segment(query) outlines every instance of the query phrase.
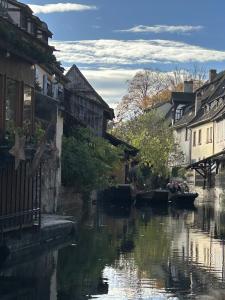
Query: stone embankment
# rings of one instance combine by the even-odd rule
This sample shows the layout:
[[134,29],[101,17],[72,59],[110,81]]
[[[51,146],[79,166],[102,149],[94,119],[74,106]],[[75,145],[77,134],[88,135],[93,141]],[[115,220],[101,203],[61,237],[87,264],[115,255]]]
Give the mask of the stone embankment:
[[32,257],[54,248],[58,248],[75,239],[76,235],[76,221],[74,221],[72,217],[67,217],[56,215],[51,215],[43,214],[41,218],[41,228],[35,227],[31,229],[24,229],[20,235],[18,232],[7,234],[7,236],[4,240],[0,248],[0,267],[2,264],[3,267],[23,261]]

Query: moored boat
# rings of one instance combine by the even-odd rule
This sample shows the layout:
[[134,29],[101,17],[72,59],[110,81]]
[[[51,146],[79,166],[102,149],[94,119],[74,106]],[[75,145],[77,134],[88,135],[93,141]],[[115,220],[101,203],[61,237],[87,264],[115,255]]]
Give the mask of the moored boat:
[[157,190],[153,190],[141,192],[137,193],[136,200],[136,205],[137,207],[144,206],[163,206],[171,204],[180,207],[186,207],[193,206],[195,200],[198,196],[198,193],[180,192],[171,193],[169,190],[165,189],[155,189]]
[[174,205],[181,207],[193,206],[194,204],[195,199],[198,197],[198,193],[185,192],[181,192],[171,193],[169,191],[168,198],[169,202]]
[[112,187],[109,188],[103,191],[103,195],[104,201],[116,206],[131,206],[134,200],[134,191],[132,185],[128,184],[120,184],[120,185]]
[[144,191],[137,193],[136,198],[136,206],[144,206],[151,205],[160,206],[167,205],[168,203],[168,190],[164,189],[154,189],[156,190]]

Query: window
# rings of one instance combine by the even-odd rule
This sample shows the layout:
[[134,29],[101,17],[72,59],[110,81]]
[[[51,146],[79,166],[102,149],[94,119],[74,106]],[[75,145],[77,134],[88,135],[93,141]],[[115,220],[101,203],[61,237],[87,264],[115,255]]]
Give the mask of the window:
[[212,143],[213,134],[212,127],[208,128],[207,129],[207,143]]
[[32,88],[26,85],[24,87],[24,93],[23,110],[23,124],[24,128],[28,130],[29,133],[31,131],[32,117]]
[[188,141],[188,128],[186,128],[185,133],[185,141]]
[[52,85],[50,81],[47,81],[47,95],[51,97],[53,96],[53,94]]
[[37,28],[35,24],[33,23],[31,23],[30,27],[31,25],[31,35],[32,33],[35,37],[37,34]]
[[209,138],[210,142],[211,143],[212,143],[213,135],[212,129],[214,128],[210,127],[210,140]]
[[5,110],[5,127],[6,131],[10,130],[11,128],[15,127],[16,121],[16,115],[18,99],[19,92],[18,89],[18,82],[14,80],[8,78],[7,80],[6,91],[6,100],[5,105],[6,103]]
[[198,135],[198,145],[201,145],[202,137],[202,131],[200,128]]
[[5,78],[3,81],[3,76],[0,75],[0,92],[2,92],[0,95],[0,106],[3,105],[3,110],[0,109],[0,132],[3,137],[6,132],[6,136],[10,132],[16,127],[23,127],[29,130],[28,133],[32,130],[33,118],[33,88],[23,84],[22,82],[17,81],[10,78]]
[[175,121],[178,121],[183,115],[183,108],[177,108],[176,110],[175,117]]
[[193,146],[196,146],[196,131],[194,131],[193,134]]

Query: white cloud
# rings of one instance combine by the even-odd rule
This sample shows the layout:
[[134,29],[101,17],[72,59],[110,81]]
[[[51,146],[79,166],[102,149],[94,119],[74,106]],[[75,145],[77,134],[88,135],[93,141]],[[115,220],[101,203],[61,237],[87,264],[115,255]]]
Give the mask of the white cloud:
[[142,33],[177,33],[181,34],[194,32],[202,30],[205,27],[198,25],[200,26],[182,25],[155,25],[149,26],[139,25],[128,29],[116,30],[114,31],[119,32],[123,32]]
[[75,63],[91,65],[94,64],[105,66],[134,65],[145,65],[151,63],[177,63],[200,62],[219,61],[217,62],[225,61],[225,51],[209,49],[181,42],[166,40],[98,40],[65,41],[52,41],[51,44],[61,51],[55,53],[57,57],[62,63],[68,63],[70,64]]
[[34,13],[37,14],[41,13],[46,14],[60,12],[77,11],[94,10],[98,8],[95,6],[84,5],[80,4],[72,3],[55,3],[53,4],[46,4],[42,5],[28,4]]
[[127,89],[126,81],[131,79],[141,69],[107,69],[103,68],[93,69],[82,69],[81,67],[81,71],[96,90],[109,104],[114,109],[125,94]]

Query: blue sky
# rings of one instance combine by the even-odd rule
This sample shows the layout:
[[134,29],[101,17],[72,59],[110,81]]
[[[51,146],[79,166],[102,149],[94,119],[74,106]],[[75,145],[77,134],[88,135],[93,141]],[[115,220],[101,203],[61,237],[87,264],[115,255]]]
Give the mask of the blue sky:
[[68,1],[46,0],[38,1],[32,0],[25,2],[35,6],[31,6],[38,16],[47,23],[54,35],[52,42],[60,52],[56,53],[64,66],[68,67],[74,63],[78,66],[105,100],[114,107],[126,91],[126,80],[131,78],[137,70],[145,68],[159,69],[163,71],[173,70],[176,66],[187,67],[195,64],[204,65],[209,68],[225,69],[225,20],[224,16],[225,6],[225,0],[117,0]]

